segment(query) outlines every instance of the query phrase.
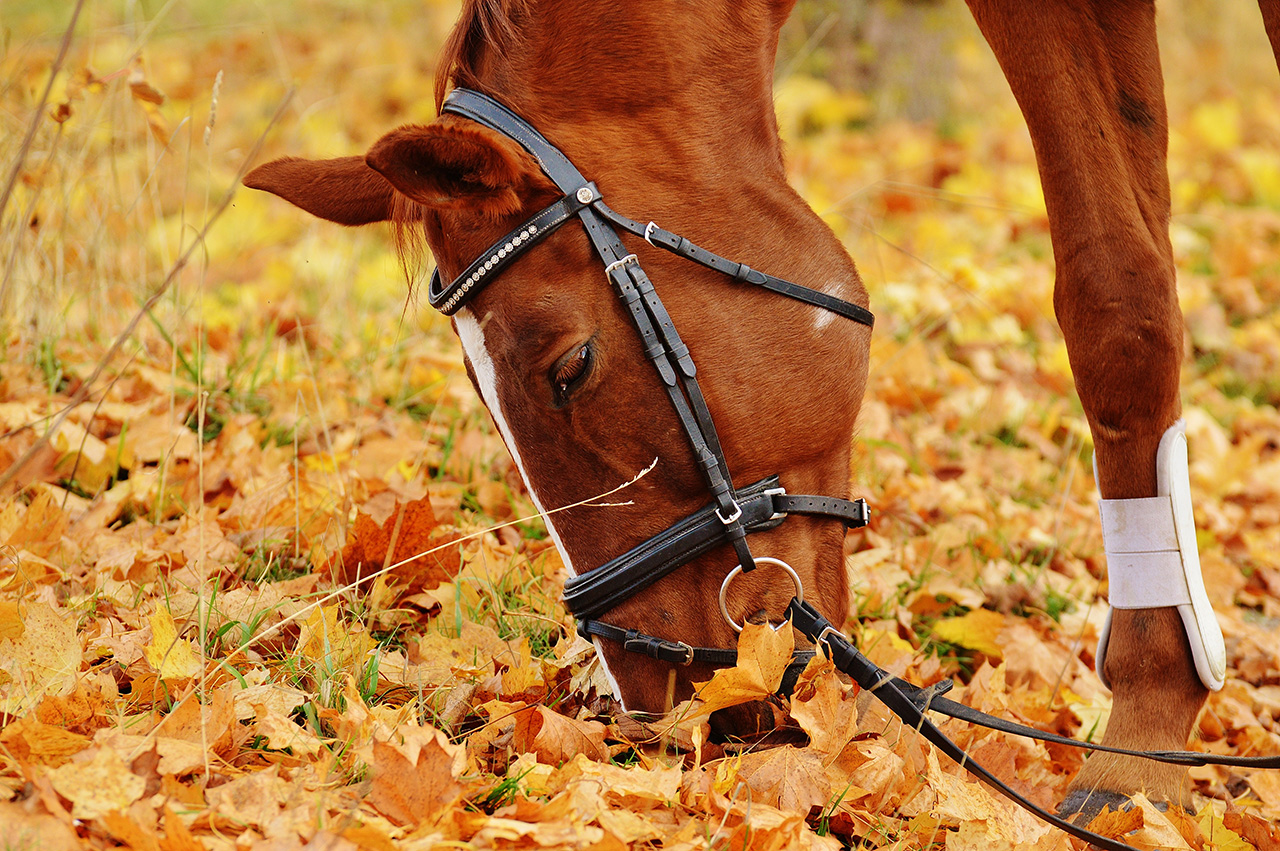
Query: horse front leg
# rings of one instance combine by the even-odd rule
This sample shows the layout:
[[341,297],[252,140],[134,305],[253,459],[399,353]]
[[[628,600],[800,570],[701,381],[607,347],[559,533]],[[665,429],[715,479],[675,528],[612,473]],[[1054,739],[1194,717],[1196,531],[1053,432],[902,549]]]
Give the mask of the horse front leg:
[[[1078,392],[1094,438],[1113,611],[1104,640],[1105,664],[1100,671],[1115,695],[1104,743],[1135,749],[1182,749],[1214,680],[1207,667],[1224,667],[1220,631],[1205,598],[1193,612],[1189,598],[1199,574],[1186,480],[1185,444],[1180,431],[1179,377],[1184,341],[1168,229],[1167,125],[1152,3],[1147,0],[969,0],[970,8],[1006,74],[1030,129],[1044,190],[1056,263],[1055,310],[1066,342]],[[1090,757],[1060,809],[1089,814],[1141,791],[1153,799],[1186,804],[1188,792],[1183,768],[1102,754]]]

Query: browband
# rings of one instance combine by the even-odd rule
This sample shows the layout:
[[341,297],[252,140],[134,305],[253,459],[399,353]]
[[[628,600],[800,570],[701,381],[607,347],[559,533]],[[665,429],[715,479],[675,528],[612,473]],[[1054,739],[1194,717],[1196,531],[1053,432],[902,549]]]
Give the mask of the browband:
[[[443,285],[438,268],[433,271],[428,291],[429,304],[447,315],[452,315],[519,257],[588,206],[606,220],[660,248],[728,276],[736,282],[749,284],[829,311],[871,327],[875,317],[867,309],[815,289],[781,279],[707,251],[682,236],[666,231],[652,222],[645,226],[605,206],[598,186],[586,180],[567,158],[526,122],[493,99],[467,89],[454,89],[444,101],[441,111],[460,115],[512,138],[530,153],[565,196],[530,218],[494,244],[447,286]],[[590,233],[592,224],[584,219]]]

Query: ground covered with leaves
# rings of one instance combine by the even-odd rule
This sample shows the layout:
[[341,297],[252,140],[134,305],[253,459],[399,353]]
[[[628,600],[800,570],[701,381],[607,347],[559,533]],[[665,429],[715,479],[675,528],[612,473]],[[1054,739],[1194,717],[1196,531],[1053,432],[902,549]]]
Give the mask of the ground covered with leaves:
[[[991,794],[815,661],[779,710],[808,735],[807,746],[729,747],[708,742],[706,717],[717,708],[770,694],[791,650],[789,635],[748,628],[741,660],[664,718],[644,724],[617,711],[595,659],[558,600],[566,572],[466,377],[447,322],[409,302],[387,233],[342,231],[244,190],[222,205],[247,163],[283,153],[335,156],[361,151],[385,128],[429,117],[433,57],[457,11],[451,4],[167,4],[156,18],[91,3],[42,106],[68,10],[7,3],[0,85],[0,166],[18,179],[0,218],[0,824],[6,848],[257,849],[606,848],[1068,848],[1070,840]],[[922,685],[955,676],[957,700],[1064,735],[1098,739],[1111,702],[1091,668],[1107,597],[1089,439],[1052,311],[1052,258],[1030,144],[986,48],[968,30],[956,37],[954,107],[941,121],[888,121],[870,98],[836,91],[815,74],[814,38],[779,67],[778,105],[794,183],[845,239],[867,278],[878,320],[853,474],[874,516],[846,545],[857,618],[846,626],[876,662]],[[1183,380],[1202,562],[1227,641],[1230,675],[1199,719],[1194,747],[1217,753],[1280,754],[1280,87],[1258,23],[1246,47],[1216,12],[1168,2],[1173,235],[1188,335]],[[1149,807],[1104,816],[1094,827],[1143,848],[1277,849],[1280,773],[1191,769],[1197,812],[1185,818]],[[1036,802],[1052,807],[1083,760],[1078,752],[947,724],[975,757]]]

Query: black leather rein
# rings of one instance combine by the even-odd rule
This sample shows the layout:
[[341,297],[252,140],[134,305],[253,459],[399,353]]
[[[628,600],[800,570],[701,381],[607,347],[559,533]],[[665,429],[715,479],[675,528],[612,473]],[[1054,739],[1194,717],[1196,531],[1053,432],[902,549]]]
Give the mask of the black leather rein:
[[[734,547],[742,572],[756,568],[746,535],[776,527],[793,513],[834,519],[851,528],[867,525],[868,513],[865,500],[788,494],[775,476],[736,490],[710,414],[697,382],[694,362],[636,255],[628,253],[615,228],[643,237],[650,244],[722,273],[736,283],[754,286],[827,310],[870,327],[875,319],[866,308],[773,276],[714,254],[650,222],[645,226],[606,207],[598,187],[585,179],[565,156],[528,123],[489,96],[458,87],[446,98],[442,111],[466,117],[516,141],[535,158],[564,196],[506,235],[446,286],[435,270],[429,286],[429,303],[449,316],[460,309],[513,262],[555,230],[576,218],[583,226],[618,297],[622,300],[675,410],[712,497],[712,503],[607,563],[565,582],[565,600],[584,637],[614,641],[631,651],[673,664],[733,665],[737,655],[734,649],[706,648],[613,626],[596,619],[676,569],[723,545]],[[901,719],[972,774],[1024,808],[1070,834],[1109,851],[1135,851],[1129,846],[1078,826],[1031,803],[974,761],[924,714],[929,711],[1044,741],[1185,765],[1213,764],[1265,768],[1280,768],[1280,757],[1232,757],[1185,751],[1142,752],[1085,743],[993,717],[939,696],[953,685],[949,680],[923,690],[878,668],[806,601],[797,582],[797,593],[787,610],[791,623],[832,659],[836,667],[878,698]],[[781,690],[789,691],[814,650],[796,651]]]

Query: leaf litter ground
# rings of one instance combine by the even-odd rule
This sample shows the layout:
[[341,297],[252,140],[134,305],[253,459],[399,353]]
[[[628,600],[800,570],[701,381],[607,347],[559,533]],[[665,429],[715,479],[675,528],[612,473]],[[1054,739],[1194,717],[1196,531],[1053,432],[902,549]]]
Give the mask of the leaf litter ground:
[[[241,162],[290,78],[304,81],[268,152],[334,156],[364,149],[379,131],[423,115],[432,57],[456,11],[447,3],[388,7],[346,20],[340,42],[323,16],[284,29],[258,11],[192,4],[151,29],[91,7],[30,152],[18,149],[55,52],[48,11],[16,12],[20,46],[3,55],[4,163],[23,163],[4,221],[6,318],[0,372],[0,469],[34,455],[0,495],[0,821],[11,847],[155,849],[702,848],[1066,848],[1073,842],[989,793],[816,660],[776,711],[807,744],[727,749],[707,737],[710,712],[772,694],[791,648],[789,635],[748,627],[740,661],[662,719],[644,724],[617,711],[590,646],[577,637],[558,597],[567,573],[467,381],[446,323],[410,302],[385,233],[336,231],[245,191],[77,408],[55,417],[102,362],[111,340],[164,278]],[[877,663],[922,685],[956,676],[958,700],[1053,732],[1098,739],[1110,701],[1091,669],[1106,591],[1088,435],[1053,318],[1051,252],[1030,147],[1009,100],[965,91],[1002,86],[976,42],[961,44],[955,112],[947,127],[866,119],[869,103],[798,71],[779,80],[779,112],[795,184],[847,241],[871,288],[880,320],[852,476],[874,507],[872,525],[846,539],[858,618],[847,627]],[[1172,103],[1173,235],[1188,333],[1183,382],[1204,571],[1227,638],[1231,675],[1198,721],[1195,747],[1218,753],[1280,753],[1280,312],[1280,112],[1275,90],[1221,87]],[[1280,775],[1209,768],[1189,771],[1198,811],[1181,818],[1148,805],[1100,817],[1093,827],[1142,848],[1275,849]],[[1077,752],[948,724],[962,746],[1034,801],[1052,807],[1083,760]],[[1173,42],[1188,62],[1208,62],[1193,42]]]

